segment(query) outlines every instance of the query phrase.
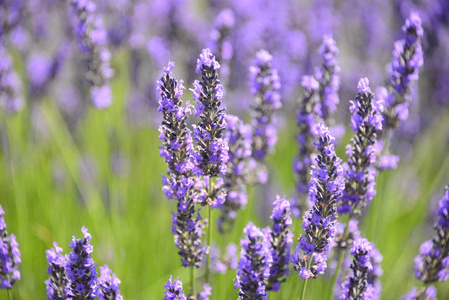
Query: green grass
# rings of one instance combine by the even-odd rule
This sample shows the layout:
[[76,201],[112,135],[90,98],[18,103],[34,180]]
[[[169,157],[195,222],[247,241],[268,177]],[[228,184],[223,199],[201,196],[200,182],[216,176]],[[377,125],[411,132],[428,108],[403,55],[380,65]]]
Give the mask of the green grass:
[[[157,129],[131,127],[124,112],[129,83],[123,75],[113,80],[114,106],[106,111],[90,110],[74,136],[70,135],[57,108],[52,99],[46,99],[37,105],[47,129],[46,136],[31,140],[29,133],[28,111],[24,111],[17,115],[4,118],[3,130],[8,132],[10,157],[3,151],[0,160],[0,184],[8,231],[16,234],[22,255],[22,279],[15,284],[13,291],[14,299],[46,299],[44,280],[47,278],[45,252],[55,240],[67,252],[72,235],[81,236],[80,227],[87,226],[93,237],[94,259],[98,265],[108,264],[122,281],[121,290],[126,299],[162,299],[164,286],[170,275],[178,276],[188,286],[190,270],[182,268],[170,233],[171,223],[171,210],[175,209],[175,201],[167,201],[161,190],[161,175],[167,169],[160,155]],[[414,286],[420,286],[413,273],[413,259],[418,254],[419,245],[433,235],[432,228],[430,198],[441,197],[444,184],[449,183],[449,162],[447,136],[448,113],[438,117],[427,131],[416,139],[411,160],[400,163],[398,169],[382,173],[378,180],[378,192],[362,223],[363,235],[374,241],[383,255],[383,299],[396,299]],[[280,188],[277,193],[290,195],[294,184],[290,161],[296,151],[293,125],[280,133],[275,155],[270,160],[271,176]],[[234,228],[230,234],[222,236],[216,231],[212,233],[216,244],[223,247],[230,242],[238,243],[244,226],[250,220],[262,228],[270,223],[261,219],[256,212],[264,199],[258,199],[256,188],[250,188],[250,201],[246,210],[240,213]],[[213,299],[236,299],[236,292],[233,288],[234,270],[225,275],[212,275]],[[284,285],[281,293],[271,295],[269,299],[298,299],[302,282],[296,274],[292,274]],[[328,289],[329,275],[309,281],[306,299],[323,299]],[[128,172],[119,176],[108,168],[107,157],[117,151],[130,162]],[[80,163],[87,161],[96,171],[90,176],[80,173]],[[438,285],[440,300],[449,297],[449,287],[443,283]],[[126,73],[126,59],[122,56],[115,66],[119,74]],[[54,169],[63,174],[58,185],[53,178]],[[339,155],[343,157],[348,134],[339,150]],[[6,299],[6,293],[0,290],[0,299]],[[205,270],[198,270],[196,274],[201,278]],[[292,228],[300,228],[296,220]]]

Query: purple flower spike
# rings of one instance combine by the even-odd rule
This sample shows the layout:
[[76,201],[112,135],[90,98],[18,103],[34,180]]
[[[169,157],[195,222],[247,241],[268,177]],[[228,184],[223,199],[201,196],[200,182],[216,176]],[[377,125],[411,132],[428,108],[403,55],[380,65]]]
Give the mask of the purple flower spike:
[[250,126],[243,123],[237,116],[227,115],[226,121],[227,123],[227,129],[225,133],[225,138],[229,147],[227,166],[227,170],[224,179],[224,186],[227,190],[226,199],[221,209],[221,215],[218,221],[218,229],[223,233],[231,229],[236,217],[238,210],[242,209],[246,206],[248,198],[246,184],[248,180],[249,172],[248,160],[251,156],[252,130]]
[[98,279],[99,291],[98,296],[99,300],[121,300],[124,298],[120,294],[119,286],[121,282],[114,273],[113,274],[107,265],[100,267],[100,278]]
[[369,87],[369,82],[367,78],[362,78],[358,84],[358,93],[355,100],[351,102],[350,111],[352,112],[351,123],[352,128],[355,135],[351,140],[351,144],[347,145],[348,163],[345,170],[345,175],[346,181],[344,193],[338,206],[339,213],[348,214],[360,214],[362,208],[370,202],[376,193],[375,188],[375,179],[377,172],[373,165],[376,161],[377,155],[377,147],[375,147],[378,131],[382,130],[382,113],[383,103],[375,98]]
[[334,148],[335,139],[331,136],[327,127],[326,128],[322,122],[316,126],[315,136],[319,139],[315,143],[318,150],[318,155],[316,159],[317,166],[312,166],[312,176],[310,181],[309,194],[313,207],[304,214],[302,227],[306,232],[299,237],[299,246],[295,247],[296,252],[291,258],[295,271],[302,276],[303,279],[314,278],[319,274],[323,274],[326,267],[326,254],[330,249],[330,244],[336,233],[337,212],[336,205],[340,198],[344,187],[344,181],[342,176],[343,170],[341,166],[341,159],[337,157]]
[[86,77],[90,85],[92,101],[97,108],[102,109],[109,107],[112,101],[112,94],[109,82],[113,74],[113,71],[110,66],[110,53],[106,47],[107,33],[103,26],[101,16],[96,13],[96,5],[90,0],[70,0],[74,10],[74,14],[77,18],[77,22],[75,26],[75,32],[78,39],[81,51],[85,52],[88,69]]
[[171,73],[174,67],[174,62],[169,62],[167,67],[163,68],[163,74],[159,81],[157,90],[160,96],[158,111],[163,114],[163,119],[162,124],[159,128],[161,134],[159,139],[163,141],[163,145],[160,148],[160,154],[165,160],[168,166],[168,176],[163,178],[163,189],[168,199],[174,198],[178,200],[176,214],[173,214],[172,225],[172,234],[174,234],[175,247],[180,248],[178,252],[183,266],[194,266],[199,267],[201,262],[202,256],[206,249],[202,246],[201,241],[202,231],[204,224],[199,213],[195,209],[196,193],[194,192],[196,180],[196,176],[193,172],[193,143],[190,131],[187,126],[186,120],[190,112],[190,105],[188,102],[183,108],[183,103],[181,99],[183,91],[182,81],[178,81],[172,77]]
[[250,67],[250,75],[251,93],[254,97],[252,115],[253,137],[253,157],[256,161],[261,162],[265,161],[266,156],[274,151],[274,147],[277,141],[277,135],[274,123],[274,113],[282,107],[279,91],[281,86],[279,76],[277,70],[271,67],[272,57],[266,50],[259,50],[256,55],[255,66]]
[[199,292],[197,299],[200,300],[209,300],[209,298],[212,294],[212,287],[208,284],[204,284],[203,286],[203,290],[200,294]]
[[280,291],[281,283],[285,281],[290,272],[289,268],[290,256],[290,246],[292,243],[293,236],[289,229],[290,225],[292,224],[292,220],[290,216],[290,202],[284,198],[286,197],[280,198],[278,195],[276,200],[273,204],[273,209],[271,219],[273,222],[273,226],[270,231],[268,238],[270,245],[271,258],[270,271],[270,275],[267,281],[267,291]]
[[270,252],[267,246],[264,235],[260,229],[250,222],[245,228],[244,231],[246,238],[241,239],[241,254],[237,270],[237,277],[235,280],[235,289],[239,288],[239,300],[245,300],[250,299],[261,300],[266,299],[267,296],[265,283],[269,276],[269,270]]
[[335,41],[330,35],[324,35],[319,51],[323,59],[323,62],[321,68],[317,69],[315,75],[316,79],[319,83],[319,95],[320,101],[318,107],[320,116],[324,121],[327,124],[331,113],[335,111],[339,102],[338,94],[340,82],[339,75],[340,69],[335,58],[336,54],[338,54],[338,49]]
[[2,45],[0,45],[0,105],[9,113],[15,113],[21,110],[23,104],[23,100],[19,93],[20,91],[20,82],[18,77],[13,67],[12,59],[6,48]]
[[422,288],[418,289],[414,287],[409,293],[402,298],[402,300],[419,300],[423,299],[428,300],[437,300],[437,289],[432,285],[431,285],[426,288],[428,289]]
[[423,51],[421,45],[421,39],[423,35],[423,30],[421,24],[421,19],[417,13],[412,12],[406,22],[403,28],[405,35],[404,39],[395,42],[392,61],[388,69],[388,89],[391,100],[387,103],[384,115],[386,127],[392,129],[397,128],[400,122],[405,120],[408,116],[408,104],[410,101],[410,88],[418,79],[418,73],[423,64]]
[[226,163],[228,160],[228,145],[223,135],[226,128],[225,109],[221,107],[223,95],[223,87],[218,77],[218,69],[221,67],[209,49],[204,49],[197,61],[197,73],[201,73],[201,80],[194,81],[193,98],[197,102],[194,112],[195,116],[200,117],[200,121],[194,128],[194,138],[197,142],[197,153],[195,154],[196,170],[198,175],[210,176],[215,177],[226,172]]
[[378,299],[380,294],[380,285],[376,280],[380,270],[378,265],[382,259],[379,253],[367,239],[361,238],[355,240],[351,248],[351,253],[353,257],[353,261],[350,267],[353,273],[348,276],[346,281],[342,285],[339,299],[343,300],[356,299]]
[[97,273],[96,269],[97,265],[94,262],[91,256],[93,251],[93,247],[90,243],[92,238],[86,227],[82,227],[81,231],[82,231],[85,238],[77,239],[74,235],[69,247],[73,250],[67,257],[66,271],[70,282],[70,287],[68,291],[68,297],[74,299],[81,299],[92,300],[96,299],[98,292]]
[[296,179],[296,189],[297,193],[296,198],[295,208],[298,212],[305,208],[301,207],[306,203],[303,198],[307,197],[310,178],[310,169],[312,165],[312,157],[314,150],[314,143],[313,131],[315,127],[316,118],[314,114],[314,109],[317,99],[319,84],[312,76],[304,76],[302,79],[301,84],[303,88],[303,96],[299,103],[299,108],[297,111],[297,124],[299,131],[297,136],[297,140],[299,147],[297,156],[295,157],[293,166]]
[[165,295],[163,299],[164,300],[187,300],[186,296],[184,294],[182,283],[178,278],[173,281],[173,277],[171,275],[169,280],[165,285]]
[[435,226],[436,235],[434,236],[432,240],[427,241],[422,244],[420,250],[420,255],[415,260],[415,274],[418,279],[423,281],[426,285],[440,281],[446,281],[449,276],[448,265],[449,267],[449,187],[446,187],[445,193],[439,204],[438,215],[439,219]]
[[54,243],[54,248],[46,251],[47,260],[49,265],[48,269],[49,279],[45,281],[48,298],[48,300],[64,300],[68,299],[68,291],[70,284],[66,272],[67,259],[62,253],[63,249],[59,247],[55,241]]
[[11,289],[15,282],[21,278],[21,275],[18,267],[21,263],[21,256],[16,238],[13,234],[8,235],[8,233],[6,230],[6,224],[3,217],[5,213],[1,205],[0,206],[0,289]]

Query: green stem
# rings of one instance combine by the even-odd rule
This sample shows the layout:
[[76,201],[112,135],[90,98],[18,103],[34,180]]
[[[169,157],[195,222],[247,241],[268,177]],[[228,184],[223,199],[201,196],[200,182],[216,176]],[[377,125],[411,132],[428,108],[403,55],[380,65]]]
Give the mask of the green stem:
[[[305,278],[302,288],[300,300],[303,300],[305,296],[306,288],[307,288],[308,278],[306,280]],[[310,269],[310,267],[312,260],[313,255],[311,254],[308,260],[307,265],[307,269]]]
[[[210,203],[208,206],[208,220],[207,241],[207,247],[209,248],[209,252],[206,259],[206,268],[205,279],[206,283],[209,283],[210,272],[209,270],[210,266],[211,246],[212,226],[212,208]],[[209,196],[211,199],[212,195],[212,178],[213,177],[209,176],[209,185],[208,190]]]
[[9,300],[13,300],[13,298],[12,294],[11,289],[7,289],[7,292]]
[[191,268],[190,273],[190,281],[191,289],[193,296],[196,296],[196,292],[195,277],[195,266],[193,265],[189,268]]
[[[346,248],[342,249],[338,249],[337,253],[338,257],[338,260],[336,269],[331,281],[331,284],[329,285],[328,298],[328,299],[332,300],[333,298],[333,292],[335,284],[341,269],[342,264],[345,254],[345,250]],[[343,234],[342,239],[344,241],[346,240],[349,232],[349,222],[351,219],[352,215],[350,215],[347,219],[345,223],[345,230]]]

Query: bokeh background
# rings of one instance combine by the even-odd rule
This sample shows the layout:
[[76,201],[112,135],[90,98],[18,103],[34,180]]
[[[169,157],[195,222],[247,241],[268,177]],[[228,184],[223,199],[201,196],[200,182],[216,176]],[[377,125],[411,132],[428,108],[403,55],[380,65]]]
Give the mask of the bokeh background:
[[[162,191],[161,174],[166,173],[166,166],[159,154],[158,125],[161,119],[157,112],[156,81],[169,59],[176,62],[176,76],[184,79],[188,89],[197,76],[194,72],[197,57],[203,47],[214,47],[217,16],[225,9],[230,9],[235,17],[227,42],[232,50],[227,63],[224,104],[229,112],[248,121],[251,99],[248,81],[248,69],[257,50],[266,49],[272,53],[274,67],[280,71],[283,108],[278,112],[277,123],[279,137],[275,152],[268,160],[269,182],[249,189],[249,203],[245,211],[240,212],[232,232],[223,236],[214,231],[215,244],[223,249],[230,241],[237,244],[249,219],[261,227],[268,225],[271,205],[277,194],[291,196],[294,189],[292,160],[297,150],[294,109],[299,95],[300,76],[312,73],[321,60],[317,50],[324,34],[332,34],[340,51],[337,58],[341,68],[340,102],[335,120],[347,128],[339,143],[338,155],[344,158],[344,148],[352,134],[349,128],[349,100],[355,96],[358,78],[368,76],[372,87],[384,84],[394,41],[402,37],[401,26],[411,11],[418,11],[423,21],[424,65],[417,85],[413,87],[409,119],[401,125],[392,144],[394,151],[402,157],[397,169],[381,173],[377,182],[377,193],[361,225],[363,235],[375,243],[383,256],[383,299],[397,299],[412,287],[421,285],[414,277],[413,260],[422,242],[431,238],[437,203],[449,181],[449,2],[442,0],[299,1],[239,0],[159,0],[153,1],[93,0],[106,30],[114,75],[111,81],[113,104],[107,109],[99,110],[91,104],[85,80],[85,65],[74,34],[70,1],[50,0],[0,1],[1,42],[12,56],[14,68],[20,77],[23,109],[13,115],[3,108],[1,120],[0,186],[8,231],[16,234],[22,255],[22,279],[14,285],[14,299],[44,299],[47,267],[45,252],[55,240],[66,251],[73,235],[81,236],[80,227],[87,226],[93,237],[94,261],[100,265],[107,264],[122,281],[121,291],[126,299],[162,299],[165,283],[171,274],[188,282],[188,270],[181,267],[171,233],[171,212],[176,206],[175,201],[168,201]],[[234,269],[225,274],[213,274],[213,299],[235,299],[238,293],[233,289]],[[279,293],[270,295],[270,299],[292,299],[297,297],[302,281],[293,273]],[[328,275],[308,283],[309,299],[321,299],[327,291]],[[438,286],[439,299],[449,299],[449,286],[441,282]],[[299,237],[301,220],[294,220],[294,235]],[[0,291],[0,299],[6,299],[6,291]],[[191,92],[186,91],[184,99],[191,99]],[[55,62],[59,64],[56,72],[52,72]]]

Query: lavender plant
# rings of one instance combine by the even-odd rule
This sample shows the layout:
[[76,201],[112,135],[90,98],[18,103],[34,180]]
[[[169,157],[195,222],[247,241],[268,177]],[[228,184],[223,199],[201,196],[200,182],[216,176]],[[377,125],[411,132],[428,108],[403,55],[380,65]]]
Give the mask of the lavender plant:
[[251,222],[249,222],[245,228],[244,231],[246,238],[241,239],[241,252],[237,270],[237,276],[234,288],[239,290],[239,300],[250,300],[248,299],[259,300],[266,299],[267,295],[266,290],[266,281],[269,277],[270,273],[269,264],[271,260],[270,251],[266,242],[265,239],[264,233]]
[[9,113],[14,113],[18,111],[22,108],[23,104],[23,100],[20,94],[20,82],[18,77],[14,69],[12,59],[6,48],[0,42],[0,105]]
[[237,215],[238,210],[242,209],[246,206],[248,197],[246,183],[248,180],[248,160],[251,156],[252,131],[250,126],[243,123],[237,116],[227,115],[226,119],[227,125],[227,129],[225,133],[225,138],[229,147],[228,158],[226,170],[224,177],[224,187],[227,191],[226,198],[221,209],[221,214],[217,222],[220,233],[228,232],[232,227]]
[[293,234],[290,232],[289,228],[292,223],[292,220],[290,216],[290,202],[285,197],[281,198],[278,195],[276,200],[273,204],[273,209],[271,219],[273,222],[272,228],[268,232],[268,236],[266,237],[270,244],[269,249],[271,254],[271,258],[269,266],[269,276],[266,282],[266,289],[269,291],[279,291],[281,287],[281,283],[284,282],[290,273],[289,267],[290,257],[290,246],[292,243]]
[[267,155],[273,152],[277,137],[274,121],[274,113],[282,107],[279,91],[281,85],[277,70],[272,67],[272,57],[270,53],[265,50],[261,50],[256,53],[255,65],[250,68],[250,75],[251,93],[254,97],[252,112],[253,140],[253,151],[252,155],[254,159],[260,163],[264,161]]
[[86,78],[90,85],[90,90],[92,102],[97,108],[102,109],[109,107],[112,101],[112,96],[109,81],[113,74],[113,71],[110,66],[110,53],[106,47],[107,37],[107,32],[103,27],[102,18],[96,12],[96,6],[91,0],[70,0],[77,20],[74,30],[78,41],[80,50],[86,54],[86,59],[87,69]]
[[21,279],[21,274],[18,268],[21,263],[21,256],[16,239],[15,234],[8,234],[5,221],[3,217],[5,213],[2,206],[0,204],[0,289],[11,289],[16,281]]
[[54,248],[46,251],[46,255],[49,266],[48,267],[48,273],[51,277],[45,281],[48,299],[49,300],[64,300],[68,299],[68,290],[70,286],[70,283],[66,273],[67,259],[62,253],[63,249],[54,241]]
[[98,295],[97,271],[96,270],[97,266],[94,262],[91,256],[93,251],[93,246],[90,244],[92,236],[88,233],[88,229],[86,227],[82,227],[83,238],[77,239],[74,235],[70,245],[72,252],[68,255],[66,268],[67,276],[70,282],[70,286],[67,292],[67,298],[81,300],[94,300]]
[[294,159],[293,167],[296,179],[296,191],[294,209],[294,214],[298,217],[300,211],[305,208],[306,202],[304,199],[308,193],[308,187],[310,179],[310,173],[309,171],[312,165],[312,155],[314,152],[314,141],[313,132],[316,122],[314,112],[314,108],[317,102],[319,86],[319,83],[311,76],[303,76],[301,83],[303,90],[303,96],[299,103],[299,107],[297,111],[297,124],[299,131],[297,137],[297,141],[299,146],[297,155]]
[[164,300],[187,300],[183,290],[182,283],[178,278],[174,280],[173,279],[171,275],[169,280],[165,285],[165,295],[163,299]]
[[336,204],[340,199],[344,188],[343,171],[341,164],[341,159],[336,156],[334,146],[335,140],[330,134],[328,129],[322,122],[316,126],[314,135],[319,139],[315,143],[318,150],[318,155],[316,159],[317,166],[312,166],[312,175],[310,183],[309,192],[310,197],[313,207],[304,214],[302,227],[306,232],[299,237],[299,245],[295,247],[295,252],[292,256],[291,260],[295,270],[305,281],[303,287],[302,298],[304,295],[308,278],[314,278],[323,273],[326,268],[326,254],[330,249],[330,244],[336,233],[337,211]]
[[114,273],[113,274],[107,265],[100,267],[100,276],[98,279],[98,285],[99,287],[98,292],[98,296],[99,300],[121,300],[124,298],[120,294],[119,286],[121,282]]

